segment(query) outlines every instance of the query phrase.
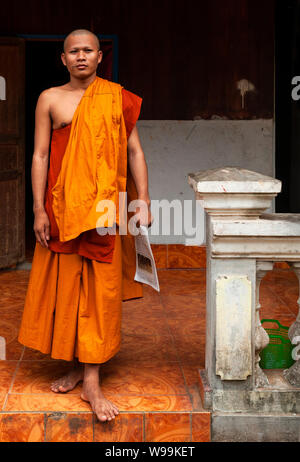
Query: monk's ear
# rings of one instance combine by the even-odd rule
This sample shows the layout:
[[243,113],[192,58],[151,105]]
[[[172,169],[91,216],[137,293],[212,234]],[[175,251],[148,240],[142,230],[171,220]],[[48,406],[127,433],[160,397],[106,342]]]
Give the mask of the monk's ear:
[[103,52],[104,51],[100,50],[98,52],[98,65],[102,60],[103,56]]
[[65,53],[61,53],[61,59],[64,65],[66,66],[66,64]]

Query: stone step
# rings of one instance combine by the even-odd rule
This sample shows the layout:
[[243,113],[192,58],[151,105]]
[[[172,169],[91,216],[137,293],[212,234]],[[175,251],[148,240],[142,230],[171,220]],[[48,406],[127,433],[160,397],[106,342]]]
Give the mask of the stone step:
[[0,412],[0,442],[210,442],[210,413],[206,412],[122,412],[111,422],[100,422],[92,412]]

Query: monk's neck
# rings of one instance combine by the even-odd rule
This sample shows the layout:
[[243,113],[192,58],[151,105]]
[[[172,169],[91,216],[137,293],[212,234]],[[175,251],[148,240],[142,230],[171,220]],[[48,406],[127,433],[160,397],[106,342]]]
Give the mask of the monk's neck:
[[71,76],[70,78],[69,85],[75,90],[83,89],[84,90],[92,83],[93,83],[97,76],[96,74],[93,75],[85,79],[77,79]]

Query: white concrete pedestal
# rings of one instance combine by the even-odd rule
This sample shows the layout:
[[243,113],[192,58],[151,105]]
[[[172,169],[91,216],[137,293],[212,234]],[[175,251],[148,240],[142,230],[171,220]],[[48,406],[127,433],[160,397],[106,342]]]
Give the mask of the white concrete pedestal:
[[269,208],[272,199],[281,191],[281,182],[273,178],[245,170],[227,167],[189,175],[189,181],[207,214],[207,279],[206,350],[205,371],[199,371],[200,385],[204,406],[218,413],[257,413],[258,417],[266,413],[297,413],[300,420],[300,387],[294,386],[287,380],[288,372],[280,375],[281,385],[280,389],[269,382],[269,375],[259,368],[259,353],[268,343],[268,336],[261,325],[259,317],[259,286],[264,275],[272,269],[274,261],[300,262],[300,215],[263,213]]

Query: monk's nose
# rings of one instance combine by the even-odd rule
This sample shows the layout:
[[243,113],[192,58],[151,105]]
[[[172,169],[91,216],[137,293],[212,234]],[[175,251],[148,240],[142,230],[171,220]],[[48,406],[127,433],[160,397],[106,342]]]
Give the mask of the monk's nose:
[[80,51],[78,55],[78,59],[81,60],[81,59],[85,59],[85,55],[84,51]]

